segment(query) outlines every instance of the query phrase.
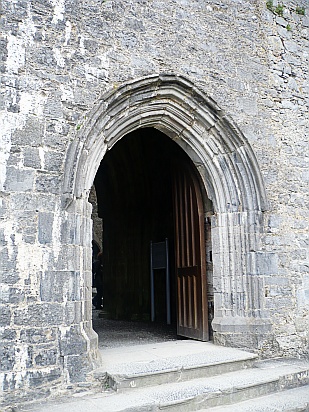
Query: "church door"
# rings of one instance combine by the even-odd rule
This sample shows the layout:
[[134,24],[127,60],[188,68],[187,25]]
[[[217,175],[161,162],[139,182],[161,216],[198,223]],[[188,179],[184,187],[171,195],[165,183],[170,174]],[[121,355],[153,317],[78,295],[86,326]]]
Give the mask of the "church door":
[[173,186],[175,231],[175,246],[177,290],[177,333],[178,335],[203,341],[209,340],[208,325],[206,276],[205,247],[204,218],[204,211],[201,191],[199,181],[193,166],[184,162],[175,163],[173,166],[174,172],[174,182]]

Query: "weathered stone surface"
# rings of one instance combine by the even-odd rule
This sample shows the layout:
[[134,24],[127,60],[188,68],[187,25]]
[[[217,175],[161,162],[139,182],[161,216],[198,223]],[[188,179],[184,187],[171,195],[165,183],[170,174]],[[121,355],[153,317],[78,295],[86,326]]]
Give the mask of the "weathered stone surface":
[[60,342],[60,346],[61,356],[76,355],[84,353],[86,348],[87,343],[85,339],[82,335],[79,326],[75,326],[73,327],[68,327],[62,334]]
[[40,214],[39,212],[38,227],[38,231],[39,229],[38,236],[38,241],[42,244],[51,243],[52,241],[52,235],[53,227],[54,215],[51,213],[47,213],[41,212]]
[[21,192],[25,191],[29,191],[33,189],[34,179],[34,174],[32,171],[28,170],[20,170],[15,167],[11,167],[7,169],[7,175],[5,185],[5,189],[10,192],[11,191]]
[[40,169],[41,167],[41,159],[39,150],[32,147],[28,147],[26,148],[25,148],[23,156],[24,158],[24,165],[25,167],[29,167],[35,169]]
[[79,284],[80,274],[75,272],[58,271],[56,272],[46,272],[41,275],[41,279],[40,283],[41,285],[40,292],[41,300],[49,302],[77,301],[80,300],[80,286]]
[[56,364],[58,359],[57,358],[58,352],[57,354],[57,349],[51,345],[47,346],[45,345],[39,347],[34,355],[34,363],[39,367],[45,367],[49,366],[54,365]]
[[21,129],[17,129],[12,135],[12,143],[18,147],[22,146],[30,149],[30,147],[37,147],[41,145],[44,129],[44,125],[42,121],[38,120],[38,118],[34,116],[28,116],[26,123]]
[[11,341],[14,341],[16,338],[16,331],[8,328],[2,328],[1,332],[0,330],[0,335],[1,341],[7,340]]
[[60,193],[61,185],[61,181],[59,176],[55,175],[48,175],[45,173],[39,173],[36,179],[35,184],[37,191],[45,193],[58,194]]
[[[211,239],[207,239],[207,258],[213,269],[208,274],[213,282],[216,343],[252,348],[265,356],[308,356],[309,288],[308,194],[309,172],[308,153],[309,65],[308,6],[306,0],[286,0],[283,16],[267,9],[265,1],[204,1],[171,0],[148,2],[141,0],[114,0],[81,2],[77,0],[1,0],[0,68],[2,88],[0,101],[0,277],[2,285],[0,297],[0,323],[3,342],[3,385],[8,404],[49,394],[51,385],[54,392],[70,382],[82,382],[92,365],[91,341],[91,208],[87,197],[103,155],[124,135],[137,127],[156,127],[177,141],[196,164],[211,203]],[[259,329],[249,322],[253,319],[261,319]],[[304,7],[305,15],[298,14],[295,7]],[[235,318],[243,320],[235,326]]]
[[14,342],[9,342],[11,343],[4,342],[1,346],[0,350],[2,355],[1,358],[0,371],[8,371],[14,369],[12,368],[18,369],[18,358],[23,357],[25,362],[24,366],[31,369],[32,364],[32,360],[33,352],[31,347],[20,346]]
[[45,386],[50,383],[52,384],[56,381],[61,377],[61,368],[57,367],[49,367],[51,368],[39,369],[29,373],[29,384],[30,388],[35,388]]
[[89,373],[91,369],[87,356],[82,356],[79,354],[75,355],[72,355],[68,356],[67,361],[67,367],[70,377],[70,381],[73,383],[80,382],[84,382],[86,379],[87,373]]
[[20,210],[24,213],[27,213],[24,211],[29,211],[34,212],[43,211],[45,212],[54,210],[54,199],[53,195],[44,193],[16,193],[12,194],[11,198],[12,210]]
[[[12,248],[5,247],[0,250],[0,268],[4,273],[4,274],[12,271],[16,269],[16,260],[15,262],[16,254],[16,248],[13,247],[13,251]],[[18,276],[16,272],[16,277]]]
[[23,291],[22,291],[17,287],[3,286],[3,287],[0,293],[0,304],[6,304],[10,303],[15,304],[20,304],[25,301],[25,296]]
[[56,341],[57,337],[57,332],[56,328],[52,328],[48,327],[44,328],[39,328],[31,327],[27,329],[22,329],[20,333],[20,338],[21,342],[23,342],[31,344],[38,344],[51,342]]
[[15,309],[14,314],[15,325],[20,325],[32,327],[47,327],[55,325],[61,325],[63,318],[63,309],[61,305],[55,305],[46,303],[38,304],[40,303],[36,303],[29,305],[23,309]]

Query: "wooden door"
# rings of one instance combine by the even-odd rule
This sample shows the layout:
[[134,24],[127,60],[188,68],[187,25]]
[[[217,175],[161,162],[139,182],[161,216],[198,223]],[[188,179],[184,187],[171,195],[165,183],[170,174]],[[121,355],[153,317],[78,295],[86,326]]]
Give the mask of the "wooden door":
[[209,340],[208,327],[206,276],[205,241],[204,224],[204,210],[200,186],[194,166],[183,161],[173,164],[174,174],[174,185],[173,183],[174,201],[175,237],[175,257],[176,263],[175,267],[177,283],[177,334],[181,336],[187,337],[203,341]]

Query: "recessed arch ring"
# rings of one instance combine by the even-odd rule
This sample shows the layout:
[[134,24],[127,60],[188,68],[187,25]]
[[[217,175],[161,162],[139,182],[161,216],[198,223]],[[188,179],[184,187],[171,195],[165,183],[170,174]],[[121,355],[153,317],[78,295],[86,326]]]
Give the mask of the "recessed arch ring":
[[74,199],[83,197],[89,191],[100,163],[106,151],[111,149],[115,143],[128,133],[139,128],[153,127],[162,131],[181,146],[192,159],[200,173],[208,194],[213,201],[216,212],[266,210],[266,197],[262,177],[252,148],[241,132],[212,99],[208,97],[190,81],[183,77],[170,74],[161,74],[130,81],[105,93],[89,115],[86,122],[76,135],[69,147],[66,155],[63,191],[64,207]]

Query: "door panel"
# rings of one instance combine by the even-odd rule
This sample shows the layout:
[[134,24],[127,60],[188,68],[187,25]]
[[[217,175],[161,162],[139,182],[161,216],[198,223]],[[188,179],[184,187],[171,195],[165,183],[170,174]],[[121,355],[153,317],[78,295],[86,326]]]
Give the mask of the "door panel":
[[196,172],[191,164],[187,164],[184,162],[177,162],[173,165],[174,173],[174,180],[173,184],[174,194],[175,241],[176,270],[178,307],[177,330],[178,335],[205,341],[209,339],[208,334],[207,298],[206,281],[205,244],[204,221],[204,214],[202,198],[200,187]]

